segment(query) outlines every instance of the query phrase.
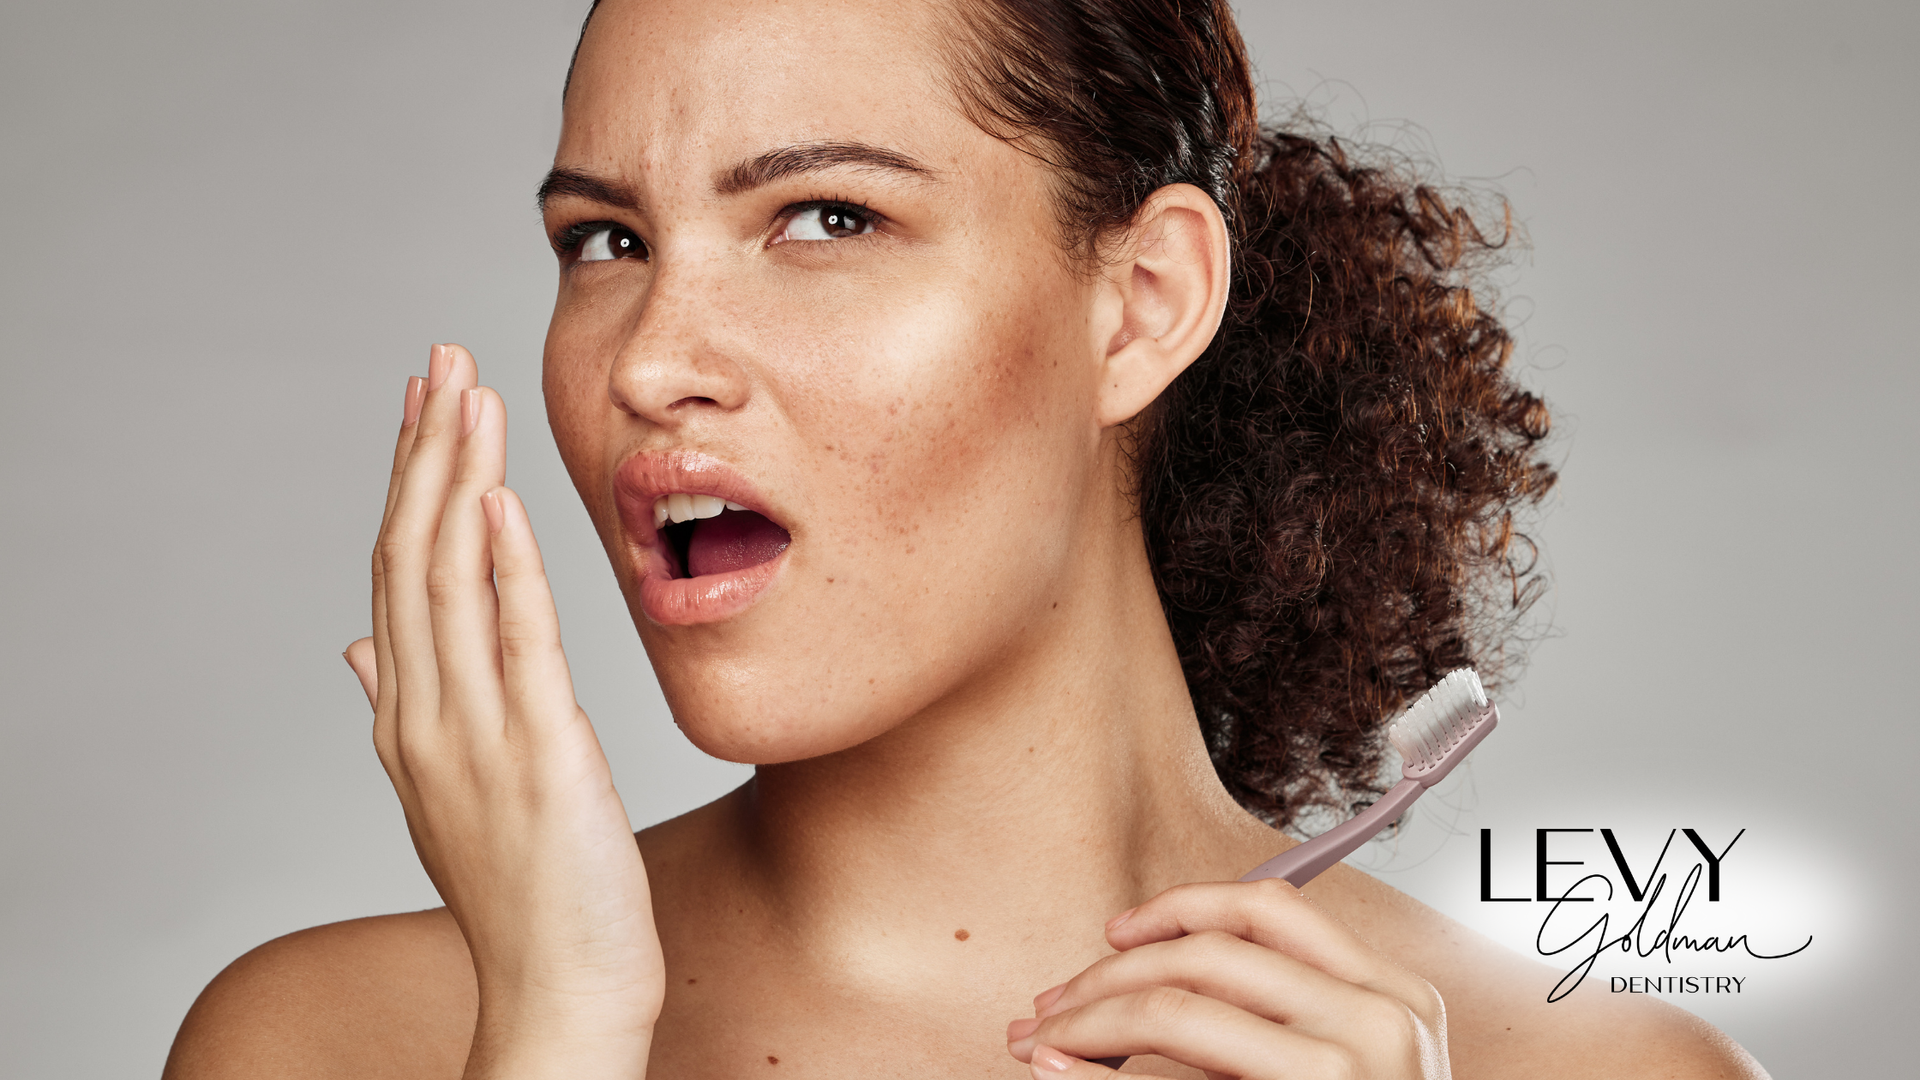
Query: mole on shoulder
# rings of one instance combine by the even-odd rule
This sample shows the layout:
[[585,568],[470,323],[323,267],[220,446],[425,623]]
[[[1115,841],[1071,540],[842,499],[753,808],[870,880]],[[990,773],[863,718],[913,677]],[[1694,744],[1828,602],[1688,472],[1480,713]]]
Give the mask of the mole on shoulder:
[[961,941],[965,941],[970,938],[970,934],[968,930],[964,929],[957,929],[954,934],[955,939]]

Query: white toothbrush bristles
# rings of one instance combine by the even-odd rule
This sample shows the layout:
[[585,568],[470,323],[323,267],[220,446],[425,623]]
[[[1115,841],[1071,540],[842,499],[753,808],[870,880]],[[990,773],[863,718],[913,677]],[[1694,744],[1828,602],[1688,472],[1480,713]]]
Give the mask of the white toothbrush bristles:
[[1388,730],[1388,740],[1401,753],[1408,776],[1435,767],[1474,729],[1476,721],[1486,709],[1488,700],[1478,676],[1470,667],[1452,671],[1412,705]]

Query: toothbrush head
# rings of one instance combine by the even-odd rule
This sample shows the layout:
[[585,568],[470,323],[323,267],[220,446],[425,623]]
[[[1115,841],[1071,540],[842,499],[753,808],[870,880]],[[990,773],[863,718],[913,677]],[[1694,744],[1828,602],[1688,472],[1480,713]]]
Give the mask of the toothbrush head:
[[1404,758],[1403,776],[1429,786],[1446,774],[1496,725],[1497,709],[1490,704],[1478,676],[1470,667],[1452,671],[1418,700],[1388,728],[1388,739]]

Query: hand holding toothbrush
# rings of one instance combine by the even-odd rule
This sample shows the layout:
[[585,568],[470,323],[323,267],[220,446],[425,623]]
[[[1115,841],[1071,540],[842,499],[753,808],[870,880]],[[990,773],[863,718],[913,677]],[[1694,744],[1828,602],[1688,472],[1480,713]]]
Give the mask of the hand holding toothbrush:
[[1035,998],[1036,1017],[1009,1025],[1009,1052],[1030,1064],[1034,1077],[1111,1075],[1132,1055],[1152,1052],[1199,1067],[1215,1077],[1364,1077],[1440,1079],[1449,1076],[1443,1003],[1430,984],[1383,958],[1298,893],[1299,888],[1392,823],[1426,790],[1450,773],[1497,725],[1498,713],[1471,667],[1450,672],[1389,727],[1388,738],[1403,760],[1403,780],[1358,816],[1258,866],[1236,883],[1180,886],[1111,921],[1107,940],[1121,955],[1101,960],[1075,979]]
[[1035,998],[1036,1017],[1009,1025],[1009,1051],[1030,1066],[1033,1077],[1088,1080],[1116,1074],[1095,1058],[1156,1054],[1202,1070],[1212,1078],[1311,1080],[1444,1080],[1449,1076],[1444,1005],[1432,985],[1378,953],[1283,880],[1182,885],[1168,890],[1108,923],[1107,940],[1118,952]]

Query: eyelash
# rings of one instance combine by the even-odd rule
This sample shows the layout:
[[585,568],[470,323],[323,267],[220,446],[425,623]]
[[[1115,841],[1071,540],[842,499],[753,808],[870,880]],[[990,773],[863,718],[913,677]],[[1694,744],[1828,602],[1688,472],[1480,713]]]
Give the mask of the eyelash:
[[[876,231],[887,221],[885,217],[862,203],[845,199],[814,199],[791,204],[783,209],[777,221],[787,224],[801,214],[816,210],[834,210],[849,211],[867,227]],[[849,239],[859,239],[861,235],[872,235],[864,233],[853,237],[842,238],[836,242],[843,242]]]
[[564,227],[552,237],[552,244],[557,253],[563,257],[570,258],[577,254],[581,245],[594,234],[611,229],[626,229],[617,222],[598,220],[578,223]]
[[[829,198],[808,200],[786,205],[775,221],[786,224],[799,215],[810,211],[827,209],[847,211],[862,221],[867,227],[876,230],[888,220],[884,216],[862,203],[850,200]],[[581,245],[596,233],[610,229],[627,229],[616,222],[600,220],[572,224],[561,229],[552,237],[552,244],[558,254],[565,258],[576,257]],[[842,238],[832,242],[842,242],[873,233],[864,233],[859,236]]]

